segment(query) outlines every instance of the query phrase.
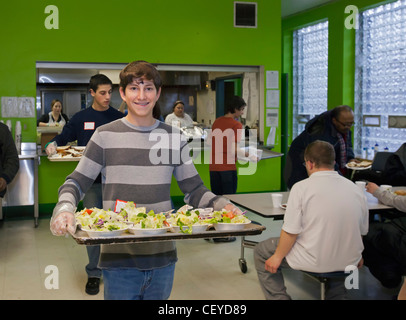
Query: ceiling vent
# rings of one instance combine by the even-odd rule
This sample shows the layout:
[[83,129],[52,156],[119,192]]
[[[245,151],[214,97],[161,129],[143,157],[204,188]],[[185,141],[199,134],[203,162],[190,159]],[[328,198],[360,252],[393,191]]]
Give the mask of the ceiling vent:
[[257,26],[257,3],[249,2],[236,2],[238,1],[234,2],[234,27],[251,28],[256,28]]

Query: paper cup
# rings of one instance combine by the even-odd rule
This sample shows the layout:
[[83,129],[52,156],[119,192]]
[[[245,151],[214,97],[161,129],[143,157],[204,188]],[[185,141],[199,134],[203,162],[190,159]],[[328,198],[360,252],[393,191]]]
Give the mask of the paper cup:
[[355,184],[363,191],[364,191],[366,186],[366,182],[364,181],[356,181]]
[[282,199],[283,195],[278,193],[274,193],[270,196],[272,196],[272,201],[274,209],[275,208],[279,208],[282,203]]
[[391,185],[380,185],[380,189],[391,191],[392,187]]

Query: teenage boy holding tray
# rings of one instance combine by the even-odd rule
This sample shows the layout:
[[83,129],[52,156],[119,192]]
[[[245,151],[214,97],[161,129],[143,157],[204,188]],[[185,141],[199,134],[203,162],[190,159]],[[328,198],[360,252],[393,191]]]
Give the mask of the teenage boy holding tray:
[[[135,61],[126,66],[120,73],[120,95],[128,107],[128,116],[98,128],[89,142],[82,158],[74,172],[67,177],[66,181],[59,190],[59,201],[55,207],[51,221],[51,230],[54,235],[62,235],[74,232],[76,206],[98,175],[102,173],[103,195],[103,208],[113,210],[116,200],[134,201],[139,206],[146,207],[148,211],[163,212],[172,209],[170,194],[171,179],[173,174],[180,188],[185,195],[185,202],[196,208],[212,207],[216,210],[224,209],[235,211],[240,211],[224,197],[216,196],[205,187],[189,155],[187,141],[181,138],[181,130],[154,119],[153,112],[161,92],[162,81],[158,71],[153,65],[143,61]],[[104,299],[167,299],[171,292],[177,255],[174,241],[164,241],[139,244],[124,244],[102,245],[99,266],[103,271]]]

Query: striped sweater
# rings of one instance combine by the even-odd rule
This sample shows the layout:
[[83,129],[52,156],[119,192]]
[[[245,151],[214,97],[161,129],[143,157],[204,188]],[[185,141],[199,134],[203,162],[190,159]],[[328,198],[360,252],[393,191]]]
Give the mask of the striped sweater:
[[[74,212],[77,205],[98,175],[102,174],[103,196],[103,208],[113,210],[116,200],[133,201],[139,206],[158,212],[171,210],[170,187],[173,175],[176,179],[179,187],[185,195],[184,201],[194,207],[212,207],[216,210],[221,209],[228,203],[227,199],[215,195],[206,188],[196,170],[189,154],[189,149],[186,140],[178,129],[159,121],[150,127],[136,127],[123,118],[100,127],[96,130],[88,144],[84,154],[74,172],[67,177],[65,183],[59,188],[59,201],[54,210],[53,217],[64,211]],[[177,259],[175,243],[171,241],[136,244],[124,244],[102,245],[101,249],[100,268],[120,267],[125,268],[133,267],[144,270],[162,267],[175,263]]]

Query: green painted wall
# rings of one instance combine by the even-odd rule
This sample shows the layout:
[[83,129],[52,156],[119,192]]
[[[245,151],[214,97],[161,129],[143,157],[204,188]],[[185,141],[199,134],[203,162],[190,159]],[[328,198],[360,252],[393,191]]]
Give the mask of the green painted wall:
[[328,109],[331,109],[338,105],[345,104],[353,107],[354,103],[354,82],[355,60],[355,29],[346,29],[344,23],[349,14],[345,12],[345,8],[349,5],[356,6],[360,12],[364,10],[375,6],[394,1],[368,0],[339,0],[327,5],[322,6],[312,10],[283,19],[282,24],[283,62],[283,72],[289,74],[289,132],[289,144],[292,139],[292,103],[293,99],[292,94],[293,90],[292,85],[292,35],[294,30],[322,21],[329,20],[329,26],[328,88]]
[[[201,1],[179,0],[151,0],[147,1],[133,0],[110,1],[102,0],[65,0],[43,1],[19,0],[2,3],[0,19],[0,36],[2,43],[0,54],[0,96],[25,96],[36,97],[36,77],[35,62],[41,61],[126,63],[135,60],[142,59],[155,63],[181,64],[240,65],[261,65],[266,70],[281,70],[281,9],[280,0],[257,0],[258,8],[258,28],[233,28],[233,0],[209,0]],[[60,164],[50,163],[43,157],[39,170],[39,204],[55,203],[58,188],[64,180],[67,174],[73,170],[74,164]],[[267,161],[263,169],[264,178],[260,179],[253,177],[248,181],[245,177],[240,180],[239,191],[276,190],[280,188],[280,160]],[[45,7],[51,4],[57,6],[59,13],[59,29],[47,30],[44,25],[45,20],[49,14],[45,14]],[[22,135],[24,142],[36,141],[36,119],[22,119],[23,129]],[[197,167],[207,186],[208,180],[208,167]],[[275,150],[279,151],[280,147],[276,146]],[[14,125],[16,119],[12,119]]]

